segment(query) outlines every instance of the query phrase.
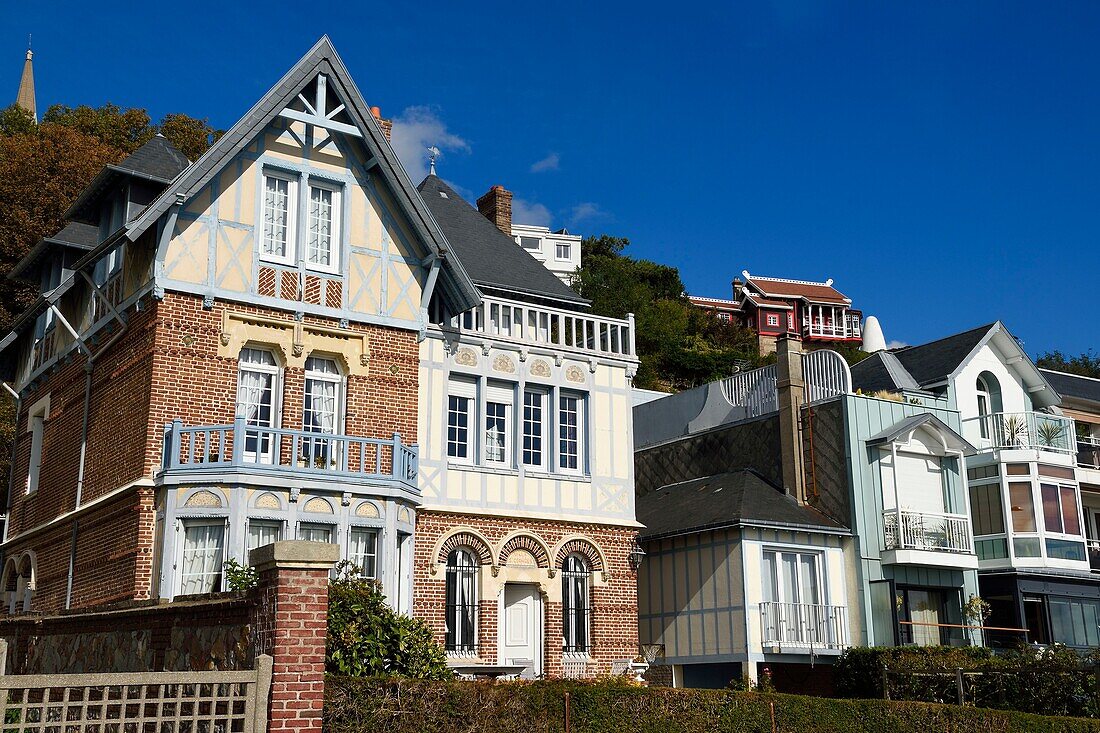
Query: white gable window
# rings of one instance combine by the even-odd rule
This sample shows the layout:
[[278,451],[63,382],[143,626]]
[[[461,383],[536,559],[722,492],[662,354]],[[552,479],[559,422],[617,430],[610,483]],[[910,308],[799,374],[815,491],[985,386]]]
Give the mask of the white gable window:
[[286,176],[269,173],[264,176],[263,230],[262,237],[262,257],[266,259],[287,264],[294,264],[296,257],[294,236],[295,232],[295,203],[297,199],[297,182]]
[[306,264],[308,268],[330,271],[336,270],[339,263],[338,232],[340,193],[330,187],[311,183],[309,190]]

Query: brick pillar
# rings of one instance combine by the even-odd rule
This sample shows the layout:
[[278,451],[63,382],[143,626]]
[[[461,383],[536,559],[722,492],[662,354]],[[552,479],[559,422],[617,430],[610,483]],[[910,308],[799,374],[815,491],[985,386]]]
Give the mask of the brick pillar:
[[298,541],[282,541],[251,550],[249,560],[259,573],[258,598],[251,615],[256,654],[269,654],[272,658],[272,676],[269,703],[269,731],[284,730],[299,733],[320,733],[322,727],[329,572],[339,558],[339,547],[334,544]]

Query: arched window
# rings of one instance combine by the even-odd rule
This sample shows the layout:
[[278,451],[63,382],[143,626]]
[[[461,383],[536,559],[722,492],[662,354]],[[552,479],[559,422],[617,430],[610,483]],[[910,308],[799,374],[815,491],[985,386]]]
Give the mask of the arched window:
[[[305,387],[302,424],[305,431],[325,435],[333,435],[340,432],[343,413],[343,377],[335,360],[311,355],[305,361]],[[339,460],[334,441],[324,438],[303,440],[302,457],[327,466],[330,462]]]
[[994,375],[988,372],[982,372],[976,379],[977,406],[982,439],[988,439],[990,435],[991,422],[994,419],[988,416],[1002,411],[999,383]]
[[446,650],[450,652],[471,653],[475,652],[475,640],[477,597],[477,582],[478,566],[471,549],[460,547],[451,551],[447,558],[446,595]]
[[589,599],[590,577],[590,570],[587,560],[581,555],[571,554],[564,559],[562,571],[563,595],[562,594],[564,652],[586,654],[590,651],[589,621],[590,603]]
[[274,355],[268,351],[251,347],[246,347],[240,352],[236,417],[244,419],[247,426],[259,429],[246,431],[245,453],[248,460],[267,463],[273,463],[275,442],[270,428],[277,427],[277,400],[280,389],[280,370]]

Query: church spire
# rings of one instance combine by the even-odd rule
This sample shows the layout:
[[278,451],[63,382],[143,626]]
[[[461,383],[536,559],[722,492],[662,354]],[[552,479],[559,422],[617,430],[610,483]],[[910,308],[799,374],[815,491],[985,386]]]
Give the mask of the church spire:
[[20,84],[16,101],[17,105],[31,114],[37,123],[36,101],[35,96],[33,70],[32,58],[33,54],[32,50],[28,47]]

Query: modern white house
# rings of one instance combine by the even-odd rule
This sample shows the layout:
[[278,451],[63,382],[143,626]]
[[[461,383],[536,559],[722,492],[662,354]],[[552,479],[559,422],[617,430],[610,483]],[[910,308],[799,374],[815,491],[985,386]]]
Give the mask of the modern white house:
[[565,228],[553,232],[548,227],[520,224],[513,224],[511,228],[512,235],[518,244],[566,284],[570,284],[573,274],[581,265],[581,236],[569,233]]

